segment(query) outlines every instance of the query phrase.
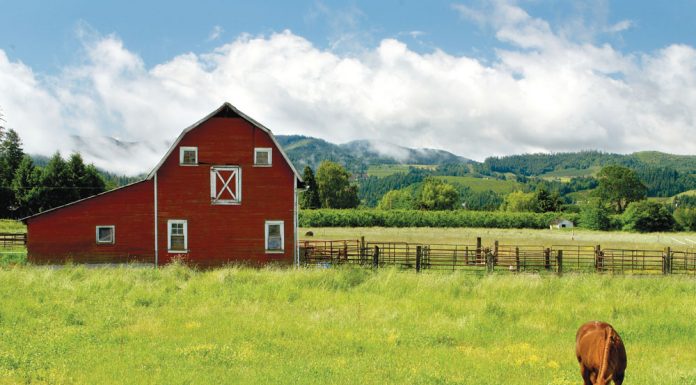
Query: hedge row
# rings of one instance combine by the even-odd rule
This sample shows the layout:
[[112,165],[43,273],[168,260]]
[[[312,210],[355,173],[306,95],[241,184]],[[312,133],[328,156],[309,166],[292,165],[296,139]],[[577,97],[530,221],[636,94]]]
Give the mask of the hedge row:
[[536,229],[547,228],[551,221],[560,217],[576,222],[578,218],[578,214],[544,213],[529,213],[490,211],[468,211],[464,210],[450,211],[396,210],[389,210],[367,209],[363,210],[353,209],[340,210],[328,209],[320,209],[318,210],[301,210],[299,214],[299,223],[301,227],[371,227],[375,226],[386,227],[477,227],[500,228],[531,228]]

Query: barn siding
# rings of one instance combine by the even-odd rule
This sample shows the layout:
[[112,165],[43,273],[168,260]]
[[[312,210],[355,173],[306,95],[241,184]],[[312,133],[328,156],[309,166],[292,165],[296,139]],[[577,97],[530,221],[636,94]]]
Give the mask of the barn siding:
[[[154,261],[154,236],[153,185],[152,181],[145,181],[90,198],[80,202],[27,219],[28,240],[27,244],[29,261],[36,264],[61,263],[72,261],[78,263],[108,263],[143,262],[150,263]],[[115,225],[115,244],[96,244],[96,229],[97,225]]]
[[[293,206],[294,198],[294,173],[285,160],[267,133],[240,118],[212,118],[185,135],[157,172],[159,253],[161,263],[167,263],[174,257],[181,257],[190,263],[202,266],[211,266],[240,261],[262,264],[271,262],[292,263],[294,252]],[[210,168],[215,165],[231,165],[240,166],[242,171],[242,202],[238,205],[212,205],[210,201]],[[168,219],[186,219],[188,226],[188,243],[189,253],[181,256],[167,252],[167,223]],[[266,254],[265,249],[265,220],[284,220],[284,252],[280,254]],[[179,166],[179,150],[181,146],[198,146],[199,166]],[[272,167],[254,167],[253,162],[254,147],[269,147],[273,149]]]

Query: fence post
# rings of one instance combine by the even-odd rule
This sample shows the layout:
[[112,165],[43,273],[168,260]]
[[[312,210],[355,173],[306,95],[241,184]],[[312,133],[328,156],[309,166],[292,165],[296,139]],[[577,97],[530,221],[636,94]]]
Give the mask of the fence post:
[[663,274],[671,274],[672,272],[672,255],[671,248],[666,246],[665,251],[663,257]]
[[563,272],[563,250],[559,250],[558,249],[556,259],[557,257],[557,270],[558,276],[562,276]]
[[494,257],[489,248],[486,248],[484,252],[486,260],[486,269],[488,273],[492,273],[494,270]]
[[361,264],[365,263],[366,259],[365,239],[364,235],[363,237],[362,235],[360,238],[360,247],[359,254],[360,264]]
[[600,245],[596,245],[595,248],[594,252],[595,256],[595,270],[598,271],[602,271],[603,267],[603,258]]
[[475,253],[476,261],[477,263],[481,261],[482,259],[482,241],[481,237],[477,237],[476,244],[476,249]]
[[496,262],[498,261],[499,251],[499,244],[498,240],[495,240],[494,243],[494,249],[493,253],[494,257],[494,262]]
[[379,246],[375,246],[374,248],[373,259],[373,268],[378,268],[379,266]]
[[418,245],[416,248],[416,272],[419,273],[421,269],[422,250],[422,246]]
[[516,247],[515,250],[515,258],[516,268],[516,272],[520,272],[520,260],[519,251],[519,247]]
[[543,250],[545,251],[544,252],[545,268],[546,270],[550,270],[551,269],[550,250],[551,249],[547,248]]

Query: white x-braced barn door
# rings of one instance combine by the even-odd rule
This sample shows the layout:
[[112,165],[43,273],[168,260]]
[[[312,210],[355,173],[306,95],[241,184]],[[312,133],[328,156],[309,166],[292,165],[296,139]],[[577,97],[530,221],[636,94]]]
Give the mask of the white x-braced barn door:
[[237,166],[215,166],[211,168],[211,204],[237,204],[241,203],[241,168]]

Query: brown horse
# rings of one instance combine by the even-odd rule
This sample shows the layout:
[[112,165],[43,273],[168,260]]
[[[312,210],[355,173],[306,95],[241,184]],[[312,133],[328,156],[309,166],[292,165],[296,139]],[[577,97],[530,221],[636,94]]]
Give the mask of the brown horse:
[[598,321],[591,321],[581,326],[576,335],[576,353],[585,385],[607,385],[613,380],[616,385],[622,385],[624,378],[624,374],[627,364],[627,359],[624,345],[620,337],[613,327],[607,323]]

